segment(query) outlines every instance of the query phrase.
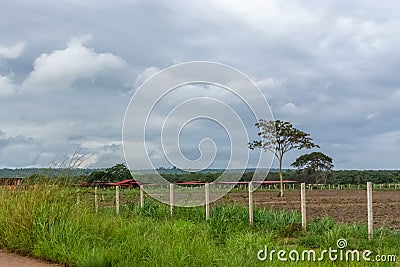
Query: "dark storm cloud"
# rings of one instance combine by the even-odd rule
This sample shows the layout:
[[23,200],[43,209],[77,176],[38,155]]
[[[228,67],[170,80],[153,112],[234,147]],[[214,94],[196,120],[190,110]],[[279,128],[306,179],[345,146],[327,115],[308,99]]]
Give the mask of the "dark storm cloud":
[[[92,156],[82,166],[106,167],[123,161],[121,131],[125,109],[136,88],[151,75],[172,64],[194,60],[209,60],[229,64],[245,73],[257,83],[269,101],[275,118],[291,121],[297,127],[310,133],[323,152],[333,157],[337,168],[398,168],[399,157],[400,113],[398,106],[400,99],[400,54],[397,50],[400,45],[400,3],[396,1],[322,1],[189,1],[109,1],[11,1],[5,0],[0,11],[0,152],[0,167],[15,166],[47,165],[72,153],[79,146]],[[200,136],[206,136],[208,131],[200,127],[193,130],[199,135],[187,141],[186,145]],[[289,166],[299,153],[289,153],[284,165]],[[195,158],[199,150],[190,151],[190,146],[185,148],[188,157]],[[225,154],[228,148],[223,144],[220,150]],[[159,148],[154,142],[150,144],[155,151]],[[157,136],[148,136],[149,141]]]

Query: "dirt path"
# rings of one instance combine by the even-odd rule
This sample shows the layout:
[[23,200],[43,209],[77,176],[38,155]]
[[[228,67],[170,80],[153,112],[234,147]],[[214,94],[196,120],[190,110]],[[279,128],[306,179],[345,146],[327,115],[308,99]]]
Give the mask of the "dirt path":
[[47,267],[51,266],[56,267],[60,267],[64,265],[55,264],[28,257],[22,256],[12,253],[5,252],[1,250],[0,251],[0,267]]

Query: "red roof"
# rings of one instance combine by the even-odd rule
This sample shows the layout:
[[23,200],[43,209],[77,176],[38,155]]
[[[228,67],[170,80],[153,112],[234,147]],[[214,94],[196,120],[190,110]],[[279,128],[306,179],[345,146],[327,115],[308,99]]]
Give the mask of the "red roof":
[[134,180],[123,180],[121,181],[112,183],[108,183],[106,184],[118,186],[125,185],[139,185],[143,183],[139,182],[138,182]]

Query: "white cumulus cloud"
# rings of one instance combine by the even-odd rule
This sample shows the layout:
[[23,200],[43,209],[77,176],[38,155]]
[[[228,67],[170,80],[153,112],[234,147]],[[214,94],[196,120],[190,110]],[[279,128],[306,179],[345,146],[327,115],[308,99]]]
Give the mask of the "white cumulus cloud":
[[121,67],[124,63],[123,59],[110,53],[98,53],[93,49],[86,46],[86,43],[91,39],[90,36],[85,36],[81,37],[75,37],[70,41],[65,49],[52,51],[51,53],[42,53],[35,61],[33,70],[23,84],[23,89],[34,90],[51,90],[68,88],[76,81],[80,79],[95,79],[98,74],[104,71]]
[[19,57],[23,51],[25,47],[25,43],[24,42],[20,42],[10,47],[3,46],[5,45],[0,44],[0,58],[4,57],[2,58],[14,59]]
[[160,71],[160,68],[156,67],[148,67],[140,73],[137,77],[135,81],[134,86],[135,89],[142,85],[143,83],[144,82],[152,76]]
[[8,96],[16,92],[17,91],[17,87],[9,77],[0,75],[0,97]]

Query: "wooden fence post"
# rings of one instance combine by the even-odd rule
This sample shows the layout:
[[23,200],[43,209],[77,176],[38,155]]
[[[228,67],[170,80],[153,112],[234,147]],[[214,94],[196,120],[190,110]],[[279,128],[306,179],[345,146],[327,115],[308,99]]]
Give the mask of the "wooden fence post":
[[252,226],[253,223],[253,185],[251,180],[248,184],[249,201],[249,221]]
[[119,214],[119,207],[120,203],[119,194],[119,186],[117,186],[115,187],[116,191],[116,213]]
[[174,185],[172,182],[170,185],[170,213],[172,217],[173,213],[174,199],[173,188],[174,190]]
[[144,191],[143,184],[141,184],[139,185],[140,193],[140,207],[143,208],[144,206]]
[[95,212],[98,213],[98,193],[97,195],[98,188],[99,187],[95,186],[95,191],[94,189],[95,193],[94,199],[95,205]]
[[368,219],[368,239],[371,240],[372,240],[373,236],[373,217],[372,198],[372,184],[371,182],[367,182],[367,201]]
[[303,231],[306,231],[306,196],[305,187],[305,183],[301,183],[301,207],[302,221],[302,225]]
[[76,205],[79,205],[80,203],[80,193],[79,195],[80,191],[81,190],[77,189],[77,194]]
[[206,221],[208,221],[210,217],[209,202],[209,183],[205,183],[205,204],[206,208],[205,206],[206,212]]

